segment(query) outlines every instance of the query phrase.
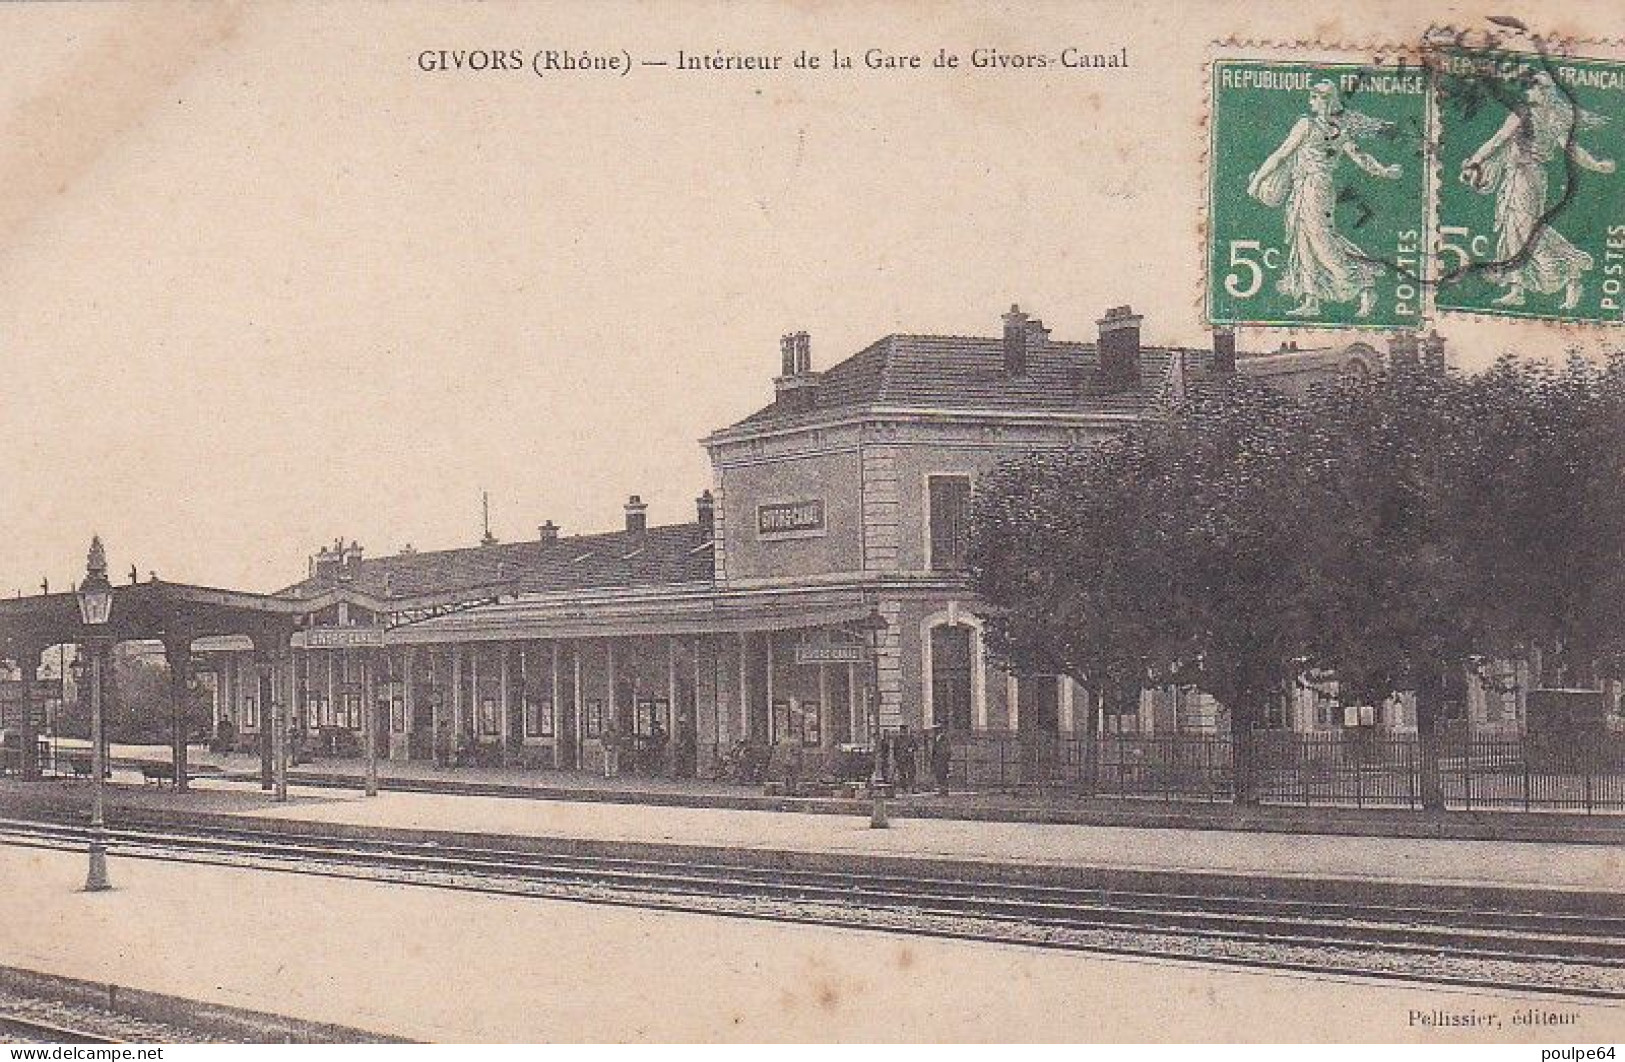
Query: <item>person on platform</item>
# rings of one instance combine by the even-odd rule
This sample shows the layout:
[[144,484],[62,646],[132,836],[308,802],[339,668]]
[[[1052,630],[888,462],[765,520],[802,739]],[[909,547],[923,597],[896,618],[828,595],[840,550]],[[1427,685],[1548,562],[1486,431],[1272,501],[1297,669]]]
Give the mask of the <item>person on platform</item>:
[[621,742],[621,736],[617,722],[612,717],[601,736],[603,756],[604,778],[611,779],[618,777],[620,769],[619,761]]
[[685,707],[678,710],[677,721],[677,733],[674,746],[673,773],[674,777],[693,777],[696,772],[696,762],[697,754],[695,732],[689,709]]
[[236,751],[237,728],[231,716],[222,713],[217,729],[217,751],[228,753]]
[[930,747],[930,756],[932,773],[937,785],[939,795],[946,796],[949,791],[949,777],[952,747],[949,732],[946,726],[938,726],[935,731]]
[[651,775],[662,774],[665,752],[668,741],[668,736],[659,717],[657,716],[651,720],[650,731],[648,738],[647,761],[645,772]]
[[918,745],[914,736],[909,730],[906,724],[902,724],[893,738],[892,745],[893,756],[896,762],[896,775],[899,786],[904,792],[912,792],[917,780]]

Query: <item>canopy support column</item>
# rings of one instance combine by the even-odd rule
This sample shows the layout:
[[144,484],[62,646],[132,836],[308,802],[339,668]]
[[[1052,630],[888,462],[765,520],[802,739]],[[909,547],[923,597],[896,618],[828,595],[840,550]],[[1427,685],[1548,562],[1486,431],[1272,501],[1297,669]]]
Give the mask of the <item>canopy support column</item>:
[[254,654],[258,735],[258,745],[260,757],[261,790],[269,792],[275,789],[275,774],[273,704],[275,696],[274,685],[272,648],[256,639]]
[[16,663],[20,670],[21,686],[21,714],[20,725],[21,743],[19,769],[22,779],[26,781],[37,781],[42,776],[38,753],[38,731],[36,725],[33,697],[40,667],[42,650],[38,646],[26,645],[16,651]]
[[165,658],[169,668],[172,733],[172,775],[175,788],[180,792],[189,791],[187,736],[191,673],[191,653],[192,637],[187,634],[175,634],[164,639]]
[[379,661],[383,659],[381,650],[364,652],[362,661],[363,673],[363,710],[362,719],[365,765],[364,794],[368,797],[376,797],[378,793],[378,743],[377,673]]

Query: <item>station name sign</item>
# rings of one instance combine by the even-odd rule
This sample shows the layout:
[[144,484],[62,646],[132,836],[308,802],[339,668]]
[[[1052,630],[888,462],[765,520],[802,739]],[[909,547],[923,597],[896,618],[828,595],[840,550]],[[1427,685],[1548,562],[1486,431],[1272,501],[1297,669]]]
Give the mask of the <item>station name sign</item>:
[[863,663],[867,658],[867,652],[863,646],[854,644],[829,644],[827,645],[796,645],[795,650],[795,661],[797,665],[842,664]]
[[329,626],[309,628],[304,632],[304,647],[324,649],[372,648],[384,646],[385,629],[380,626]]
[[822,534],[825,530],[825,507],[822,499],[808,499],[759,505],[757,509],[758,532],[761,537],[779,537]]

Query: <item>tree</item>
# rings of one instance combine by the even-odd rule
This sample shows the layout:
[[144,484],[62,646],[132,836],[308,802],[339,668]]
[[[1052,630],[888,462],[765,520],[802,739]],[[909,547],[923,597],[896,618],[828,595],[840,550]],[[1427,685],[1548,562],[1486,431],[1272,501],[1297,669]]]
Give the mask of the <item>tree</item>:
[[1447,694],[1482,640],[1484,624],[1482,575],[1463,548],[1468,477],[1474,442],[1471,391],[1460,375],[1405,361],[1369,376],[1350,376],[1312,393],[1308,405],[1333,446],[1327,470],[1332,506],[1319,515],[1318,556],[1302,573],[1321,614],[1309,659],[1314,666],[1336,674],[1340,690],[1360,703],[1378,704],[1401,692],[1413,693],[1422,741],[1421,780],[1424,807],[1443,806],[1438,774],[1437,740]]
[[1170,416],[1143,422],[1094,446],[1040,455],[1004,466],[983,483],[972,520],[971,570],[978,593],[991,605],[987,643],[997,658],[1016,670],[1064,672],[1101,698],[1133,696],[1144,686],[1191,685],[1212,695],[1226,707],[1237,735],[1236,794],[1240,802],[1255,799],[1249,739],[1270,701],[1300,673],[1311,616],[1298,575],[1311,542],[1291,515],[1318,502],[1313,458],[1326,450],[1312,421],[1298,402],[1242,378],[1196,394]]
[[[110,656],[111,665],[105,671],[104,704],[106,733],[109,741],[136,744],[168,744],[172,736],[173,714],[170,687],[170,673],[167,664],[122,646]],[[65,736],[88,738],[90,710],[88,680],[76,682],[78,696],[65,702],[59,720],[59,728]],[[211,710],[204,693],[195,682],[188,687],[184,724],[188,735],[207,731],[211,724]]]
[[1311,659],[1337,674],[1340,684],[1372,704],[1400,692],[1413,693],[1422,743],[1422,798],[1428,808],[1444,806],[1437,766],[1445,704],[1470,670],[1493,682],[1484,664],[1545,651],[1573,678],[1591,683],[1602,668],[1618,668],[1625,628],[1625,362],[1617,356],[1602,366],[1576,357],[1560,368],[1508,358],[1473,378],[1401,362],[1367,379],[1349,379],[1314,393],[1309,405],[1335,443],[1333,508],[1323,557],[1306,573],[1325,610]]
[[1446,705],[1475,666],[1541,652],[1572,682],[1625,674],[1625,355],[1599,365],[1576,358],[1557,368],[1508,359],[1475,377],[1402,360],[1375,374],[1348,375],[1319,388],[1301,403],[1238,378],[1203,392],[1165,418],[1144,422],[1092,448],[1041,456],[1003,468],[983,484],[973,522],[972,570],[979,591],[990,604],[989,645],[996,655],[1018,669],[1062,671],[1095,690],[1124,695],[1145,685],[1190,684],[1214,696],[1228,708],[1237,751],[1237,798],[1251,799],[1250,736],[1266,703],[1309,674],[1328,674],[1354,703],[1378,704],[1401,692],[1414,695],[1421,738],[1423,805],[1442,808],[1438,747]]
[[1625,355],[1616,353],[1601,364],[1574,355],[1560,367],[1505,358],[1470,383],[1474,431],[1470,465],[1463,475],[1464,555],[1480,576],[1488,599],[1480,652],[1507,657],[1525,657],[1538,650],[1547,655],[1554,682],[1588,684],[1620,675],[1625,666]]

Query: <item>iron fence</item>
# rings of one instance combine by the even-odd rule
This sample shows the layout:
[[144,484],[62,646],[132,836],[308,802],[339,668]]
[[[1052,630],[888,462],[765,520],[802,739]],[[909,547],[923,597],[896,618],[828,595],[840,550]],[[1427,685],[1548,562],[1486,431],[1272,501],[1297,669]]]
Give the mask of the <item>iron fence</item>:
[[1256,733],[1244,739],[1212,734],[1146,735],[1106,734],[1092,740],[1045,733],[987,731],[951,734],[950,785],[973,790],[1049,789],[1124,799],[1221,802],[1235,800],[1238,781],[1261,803],[1282,805],[1405,808],[1423,808],[1430,785],[1436,787],[1446,808],[1584,812],[1625,812],[1625,737],[1615,735],[1582,744],[1453,735],[1442,738],[1430,765],[1421,738],[1362,729],[1330,734]]

